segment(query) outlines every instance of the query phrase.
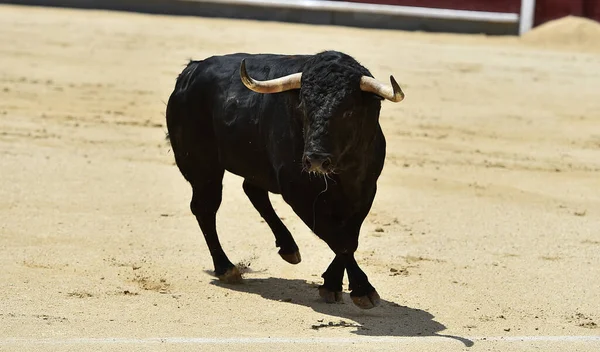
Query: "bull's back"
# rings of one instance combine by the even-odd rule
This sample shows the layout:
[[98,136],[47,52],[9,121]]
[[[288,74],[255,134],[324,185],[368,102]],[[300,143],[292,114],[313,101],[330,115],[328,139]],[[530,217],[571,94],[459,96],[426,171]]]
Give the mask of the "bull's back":
[[[289,113],[288,100],[293,92],[266,95],[252,92],[242,84],[239,73],[239,69],[242,59],[246,59],[247,69],[255,78],[261,80],[274,78],[301,71],[302,66],[310,56],[252,55],[243,53],[223,56],[215,56],[202,61],[191,61],[178,78],[167,108],[167,124],[175,153],[177,153],[172,129],[177,130],[176,125],[186,129],[187,143],[182,143],[182,153],[186,153],[193,149],[201,149],[205,152],[213,151],[221,166],[233,173],[243,177],[255,184],[272,192],[279,193],[275,172],[268,148],[276,126],[281,126],[281,123],[273,124],[273,119],[285,119]],[[169,110],[177,111],[177,114],[169,114]]]

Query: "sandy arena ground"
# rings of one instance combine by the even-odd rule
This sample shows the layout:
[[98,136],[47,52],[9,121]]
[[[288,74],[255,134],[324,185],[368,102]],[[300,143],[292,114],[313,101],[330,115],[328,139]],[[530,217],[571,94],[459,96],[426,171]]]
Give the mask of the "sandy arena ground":
[[[227,20],[9,6],[0,6],[0,351],[73,350],[133,351],[166,350],[315,351],[350,350],[587,351],[600,351],[600,57],[593,47],[548,47],[515,38],[416,33]],[[382,80],[393,73],[408,95],[403,104],[384,103],[381,120],[388,142],[388,155],[374,207],[363,228],[357,258],[384,300],[380,308],[362,312],[345,296],[346,304],[328,305],[319,301],[316,286],[332,257],[330,250],[300,222],[278,195],[271,198],[299,245],[304,261],[295,267],[279,259],[271,232],[241,191],[241,178],[227,175],[218,222],[222,242],[230,258],[249,268],[243,286],[224,286],[210,275],[212,264],[204,239],[188,207],[191,190],[175,166],[165,136],[164,109],[176,77],[188,59],[233,52],[313,53],[332,48],[352,54]]]

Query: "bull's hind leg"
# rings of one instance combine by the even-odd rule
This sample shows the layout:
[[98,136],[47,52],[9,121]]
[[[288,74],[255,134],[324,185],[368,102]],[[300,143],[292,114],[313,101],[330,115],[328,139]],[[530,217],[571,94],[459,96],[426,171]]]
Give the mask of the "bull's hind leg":
[[215,271],[215,275],[221,280],[228,283],[236,283],[241,281],[241,275],[239,271],[231,262],[223,250],[217,235],[216,226],[216,214],[221,203],[222,197],[222,180],[224,172],[222,169],[215,172],[214,168],[211,171],[212,177],[206,177],[199,181],[192,181],[193,196],[190,206],[192,212],[196,217],[200,227],[203,233],[208,247],[213,260]]
[[275,212],[269,199],[267,191],[257,187],[246,181],[244,181],[243,186],[244,191],[253,205],[258,211],[263,218],[274,233],[276,240],[276,247],[280,247],[279,255],[286,261],[292,264],[296,264],[300,263],[301,259],[300,253],[298,247],[289,231]]
[[199,105],[186,102],[184,89],[179,87],[180,82],[178,79],[178,86],[170,98],[167,107],[167,124],[170,140],[177,165],[185,179],[191,184],[193,193],[190,207],[192,212],[195,216],[203,233],[214,264],[215,275],[225,282],[237,282],[241,280],[241,276],[238,270],[226,256],[219,241],[216,229],[216,214],[220,206],[222,198],[222,181],[225,169],[220,165],[217,147],[211,132],[213,130],[210,118],[204,117]]

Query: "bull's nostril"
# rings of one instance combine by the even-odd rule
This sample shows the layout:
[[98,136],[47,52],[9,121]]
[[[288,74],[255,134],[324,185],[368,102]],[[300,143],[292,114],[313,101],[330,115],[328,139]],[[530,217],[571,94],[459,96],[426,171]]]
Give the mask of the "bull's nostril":
[[305,169],[309,170],[311,167],[311,162],[310,157],[309,159],[306,155],[303,159],[303,165]]
[[331,165],[331,160],[328,158],[326,159],[322,162],[322,168],[325,170],[329,169]]

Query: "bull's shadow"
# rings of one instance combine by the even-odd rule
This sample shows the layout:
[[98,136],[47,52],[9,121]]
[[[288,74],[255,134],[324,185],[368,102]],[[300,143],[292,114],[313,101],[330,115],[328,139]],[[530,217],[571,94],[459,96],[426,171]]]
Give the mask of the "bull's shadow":
[[266,299],[280,301],[282,305],[287,304],[294,304],[306,306],[320,313],[353,320],[360,325],[353,333],[358,335],[375,336],[434,336],[445,337],[458,340],[468,347],[473,345],[472,341],[461,337],[439,334],[439,332],[447,329],[444,325],[434,320],[434,316],[426,311],[399,305],[399,304],[382,299],[381,306],[370,310],[362,310],[354,306],[348,293],[344,293],[344,304],[328,304],[320,300],[316,286],[303,280],[295,280],[271,277],[267,278],[245,279],[243,284],[224,284],[217,280],[213,280],[211,284],[227,289],[259,295]]

